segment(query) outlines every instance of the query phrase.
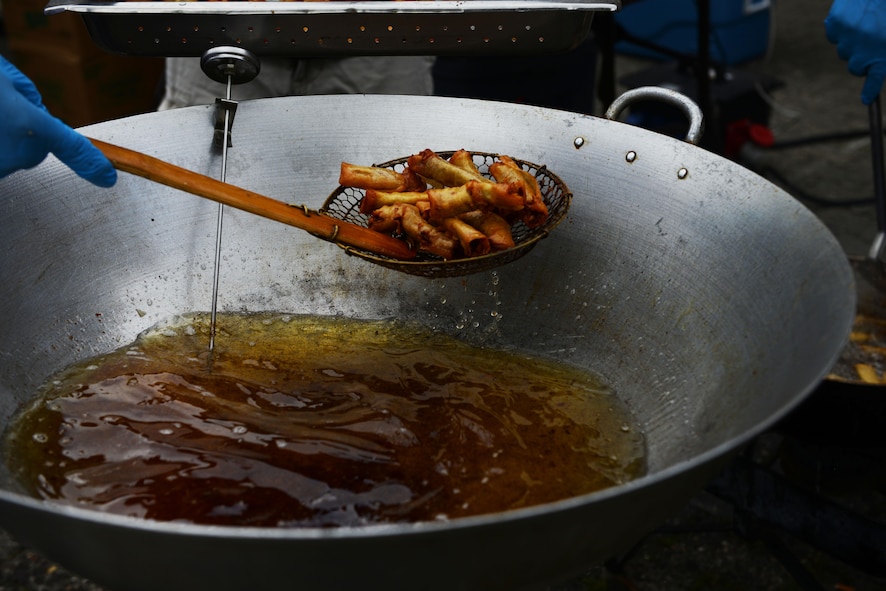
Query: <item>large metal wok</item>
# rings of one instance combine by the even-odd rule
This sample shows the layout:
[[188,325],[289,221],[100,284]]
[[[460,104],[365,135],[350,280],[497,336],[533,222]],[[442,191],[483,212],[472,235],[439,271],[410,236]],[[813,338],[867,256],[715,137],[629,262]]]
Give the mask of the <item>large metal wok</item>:
[[[589,565],[625,549],[680,508],[737,448],[793,409],[824,376],[844,345],[854,318],[853,274],[837,242],[810,212],[778,188],[740,166],[692,145],[613,121],[529,106],[442,98],[351,95],[270,99],[240,103],[227,169],[228,181],[276,198],[317,207],[335,185],[340,161],[376,163],[430,148],[440,151],[461,148],[507,154],[548,165],[575,193],[570,212],[559,228],[523,259],[490,272],[455,279],[429,280],[374,266],[289,227],[233,210],[226,216],[219,309],[407,319],[450,332],[476,344],[516,347],[600,372],[633,411],[648,440],[648,475],[600,493],[524,510],[441,523],[320,530],[242,529],[140,521],[39,502],[18,494],[7,478],[0,493],[0,526],[71,569],[113,589],[505,589],[532,588],[574,576]],[[209,309],[217,205],[125,174],[111,191],[96,189],[53,160],[0,181],[0,412],[5,422],[51,372],[70,362],[127,344],[141,331],[174,314]],[[84,130],[91,136],[142,151],[205,174],[218,175],[218,158],[211,149],[214,107],[195,107],[98,124]]]

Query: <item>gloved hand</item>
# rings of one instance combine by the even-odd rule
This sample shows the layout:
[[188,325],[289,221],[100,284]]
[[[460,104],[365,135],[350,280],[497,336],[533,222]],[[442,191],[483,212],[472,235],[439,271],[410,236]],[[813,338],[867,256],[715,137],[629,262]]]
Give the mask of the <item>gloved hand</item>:
[[837,45],[838,54],[840,58],[848,61],[848,69],[854,75],[866,77],[861,96],[863,104],[870,105],[880,93],[886,76],[886,0],[834,0],[825,22],[827,39]]
[[110,187],[117,181],[117,171],[103,154],[86,138],[50,114],[42,103],[40,95],[33,83],[12,64],[0,56],[0,179],[18,170],[33,167],[41,163],[50,152],[81,177],[101,187]]

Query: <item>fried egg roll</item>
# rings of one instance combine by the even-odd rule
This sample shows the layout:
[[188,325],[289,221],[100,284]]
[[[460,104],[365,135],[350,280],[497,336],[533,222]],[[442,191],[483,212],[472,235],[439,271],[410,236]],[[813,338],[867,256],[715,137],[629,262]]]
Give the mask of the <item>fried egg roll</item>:
[[360,203],[360,213],[369,214],[378,208],[399,203],[403,203],[414,204],[419,201],[425,201],[429,198],[426,191],[404,191],[400,192],[392,191],[382,191],[371,189],[367,189],[364,197]]
[[453,258],[458,243],[455,239],[426,221],[414,205],[403,204],[399,206],[402,211],[401,225],[404,233],[414,240],[420,251],[427,252],[448,260]]
[[472,181],[466,184],[466,188],[476,206],[482,208],[492,208],[504,211],[522,211],[525,206],[525,200],[521,192],[522,185],[518,183],[483,183]]
[[484,233],[457,217],[451,217],[443,220],[443,227],[449,234],[457,238],[464,254],[469,257],[481,256],[489,253],[491,248],[489,239]]
[[339,184],[343,186],[364,189],[371,189],[387,191],[403,191],[410,187],[410,181],[405,175],[393,170],[379,167],[363,166],[342,162],[340,168]]
[[408,160],[408,166],[419,175],[428,179],[438,182],[446,187],[453,187],[462,185],[472,180],[483,182],[492,182],[480,174],[465,170],[447,161],[431,150],[426,149],[421,152],[412,156]]
[[466,185],[451,187],[446,187],[438,189],[429,189],[427,193],[430,206],[429,213],[429,219],[437,221],[476,209],[473,198],[469,192]]
[[374,230],[387,233],[402,233],[409,237],[418,250],[439,256],[446,259],[452,259],[459,243],[456,239],[431,224],[424,219],[415,205],[402,203],[384,206],[374,211],[370,217],[369,227]]
[[491,251],[497,251],[505,250],[515,246],[510,224],[504,218],[493,212],[475,210],[461,215],[460,219],[469,224],[481,232],[488,238]]
[[489,169],[493,177],[499,182],[516,183],[523,198],[524,202],[523,212],[519,218],[529,227],[534,228],[540,226],[547,220],[548,210],[543,198],[539,185],[535,177],[523,169],[510,157],[502,155],[499,160],[491,165]]
[[479,176],[481,174],[473,159],[472,154],[466,150],[462,149],[455,152],[450,156],[449,161],[452,164],[466,171],[470,172]]
[[402,232],[401,224],[402,212],[399,204],[380,207],[372,211],[367,226],[372,230],[382,233],[401,234]]

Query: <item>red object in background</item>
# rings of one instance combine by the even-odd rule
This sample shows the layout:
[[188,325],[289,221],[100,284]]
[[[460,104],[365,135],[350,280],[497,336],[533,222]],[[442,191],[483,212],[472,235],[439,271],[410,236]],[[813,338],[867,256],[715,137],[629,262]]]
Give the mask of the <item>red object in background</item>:
[[729,123],[726,127],[726,135],[724,145],[724,156],[735,160],[747,143],[750,142],[759,147],[764,148],[770,148],[774,143],[774,136],[771,130],[766,126],[762,124],[754,122],[749,119],[743,119]]

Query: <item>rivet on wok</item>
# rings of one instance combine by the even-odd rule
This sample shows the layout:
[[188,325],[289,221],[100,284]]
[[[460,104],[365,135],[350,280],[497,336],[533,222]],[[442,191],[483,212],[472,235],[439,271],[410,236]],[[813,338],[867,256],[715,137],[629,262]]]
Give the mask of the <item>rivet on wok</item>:
[[575,149],[579,149],[583,147],[585,143],[585,139],[582,137],[576,137],[573,142]]
[[632,163],[636,160],[637,156],[636,152],[632,150],[633,151],[629,151],[626,155],[625,158],[628,163]]
[[677,175],[678,179],[683,179],[687,178],[689,173],[688,169],[684,168],[680,168],[678,171]]

